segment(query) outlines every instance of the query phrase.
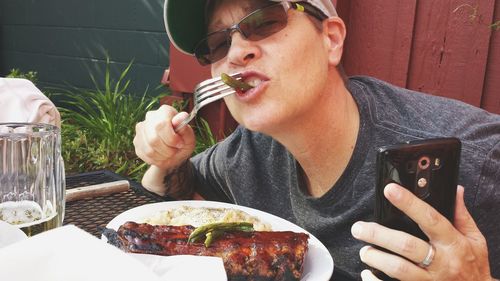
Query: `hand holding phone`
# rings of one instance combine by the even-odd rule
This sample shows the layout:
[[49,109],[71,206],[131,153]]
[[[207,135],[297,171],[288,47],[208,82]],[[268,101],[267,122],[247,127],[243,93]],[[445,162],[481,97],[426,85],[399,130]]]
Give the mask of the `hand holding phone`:
[[418,197],[432,206],[449,220],[453,221],[455,206],[455,201],[459,167],[461,143],[457,138],[441,138],[424,140],[382,147],[377,151],[377,168],[375,214],[375,221],[382,225],[409,233],[422,239],[428,241],[427,237],[420,229],[416,223],[389,202],[385,197],[383,192],[386,185],[390,183],[396,183],[411,191]]
[[[384,195],[384,189],[388,183],[396,183],[407,189],[434,208],[449,220],[453,222],[459,167],[461,144],[457,138],[441,138],[417,141],[382,147],[377,150],[377,172],[375,198],[375,221],[380,224],[392,229],[403,231],[424,240],[429,241],[427,237],[415,222],[389,202]],[[373,273],[382,280],[395,280],[377,269],[372,269]]]

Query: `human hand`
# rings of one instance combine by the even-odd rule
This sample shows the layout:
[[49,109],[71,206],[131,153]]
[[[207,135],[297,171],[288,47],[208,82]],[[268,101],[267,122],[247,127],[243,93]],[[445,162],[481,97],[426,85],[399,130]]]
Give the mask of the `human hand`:
[[[453,225],[443,216],[439,212],[404,188],[396,184],[388,184],[384,190],[384,195],[391,203],[415,221],[431,241],[427,242],[403,232],[387,228],[376,223],[356,222],[351,229],[353,236],[358,239],[384,248],[400,255],[400,256],[382,251],[370,246],[363,247],[360,251],[361,260],[370,266],[384,272],[391,277],[403,280],[493,280],[490,271],[486,241],[465,206],[463,197],[464,189],[460,185],[457,190],[455,216]],[[366,269],[361,275],[364,281],[380,280]]]
[[178,166],[191,156],[195,146],[195,138],[193,130],[190,126],[184,126],[177,134],[174,130],[174,126],[178,124],[188,116],[186,112],[179,113],[172,107],[167,105],[163,105],[157,110],[148,112],[144,121],[137,123],[136,128],[136,135],[133,141],[135,147],[135,151],[138,157],[148,164],[156,166],[160,169],[165,170]]

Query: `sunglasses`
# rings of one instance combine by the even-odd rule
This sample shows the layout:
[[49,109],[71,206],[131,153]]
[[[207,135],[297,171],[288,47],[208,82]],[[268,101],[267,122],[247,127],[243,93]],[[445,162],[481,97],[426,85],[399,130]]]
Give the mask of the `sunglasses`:
[[268,37],[278,32],[286,27],[288,21],[287,12],[290,8],[302,12],[306,12],[321,21],[327,18],[320,10],[306,3],[298,2],[279,2],[256,10],[246,16],[239,22],[228,28],[213,32],[209,34],[197,44],[194,50],[194,54],[201,65],[208,65],[220,60],[226,56],[231,46],[232,34],[236,31],[240,33],[245,39],[252,41],[258,41]]

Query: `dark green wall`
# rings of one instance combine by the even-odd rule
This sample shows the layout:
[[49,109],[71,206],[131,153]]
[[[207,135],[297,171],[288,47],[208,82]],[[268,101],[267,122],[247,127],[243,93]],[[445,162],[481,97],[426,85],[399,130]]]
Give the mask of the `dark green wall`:
[[132,90],[141,94],[147,86],[152,90],[158,86],[164,70],[169,65],[168,50],[168,39],[164,29],[162,14],[163,0],[0,0],[0,76],[5,76],[13,67],[26,71],[33,70],[38,72],[39,86],[61,86],[67,83],[79,87],[94,88],[92,81],[89,77],[89,70],[100,80],[103,80],[107,52],[112,62],[110,71],[116,76],[120,69],[124,69],[130,61],[135,60],[130,75]]

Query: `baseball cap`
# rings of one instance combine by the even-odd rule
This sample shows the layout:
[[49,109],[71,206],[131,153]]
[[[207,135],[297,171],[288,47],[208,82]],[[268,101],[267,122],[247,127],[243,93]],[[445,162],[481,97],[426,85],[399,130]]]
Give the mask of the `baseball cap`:
[[[164,21],[166,29],[170,42],[181,52],[189,55],[193,55],[196,44],[206,36],[206,26],[205,12],[207,0],[165,0],[164,5]],[[323,12],[327,17],[337,16],[335,8],[330,0],[292,0],[291,2],[306,2],[314,6]],[[270,0],[277,2],[281,2],[284,0]]]

